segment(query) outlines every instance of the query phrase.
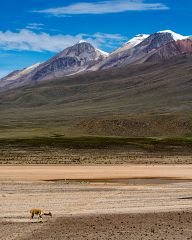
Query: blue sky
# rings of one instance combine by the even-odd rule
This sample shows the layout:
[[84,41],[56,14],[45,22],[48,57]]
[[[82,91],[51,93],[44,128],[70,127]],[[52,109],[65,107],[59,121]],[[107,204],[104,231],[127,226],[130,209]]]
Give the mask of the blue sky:
[[44,61],[63,49],[83,39],[90,41],[91,43],[105,51],[111,51],[118,47],[136,34],[143,33],[152,33],[157,31],[170,29],[184,35],[192,35],[191,23],[192,17],[192,0],[91,0],[7,0],[0,3],[0,77],[1,77],[14,70],[23,68],[39,62]]

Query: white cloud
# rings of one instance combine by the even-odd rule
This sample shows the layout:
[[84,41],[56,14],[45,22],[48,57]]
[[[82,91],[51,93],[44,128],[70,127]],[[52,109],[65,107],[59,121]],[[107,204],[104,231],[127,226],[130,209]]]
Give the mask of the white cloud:
[[61,50],[61,47],[66,47],[69,42],[74,42],[74,38],[70,36],[56,35],[52,36],[48,34],[43,32],[39,33],[36,33],[32,31],[25,29],[23,29],[18,32],[14,32],[8,31],[4,32],[0,32],[0,49],[7,50],[18,50],[39,51],[47,51],[56,52]]
[[34,12],[50,14],[50,15],[59,16],[85,14],[100,14],[113,13],[117,13],[129,11],[134,11],[155,10],[165,10],[169,8],[164,4],[160,3],[145,3],[144,0],[104,0],[106,1],[92,2],[94,3],[85,2],[81,2],[62,7],[39,10],[34,11]]
[[39,32],[37,33],[27,29],[22,29],[18,32],[7,31],[5,32],[0,31],[0,50],[16,50],[20,51],[24,50],[27,51],[31,51],[44,52],[42,51],[57,52],[62,51],[63,49],[72,45],[83,39],[91,43],[95,46],[100,48],[107,47],[108,49],[112,49],[121,44],[127,40],[127,38],[123,36],[118,34],[114,34],[96,33],[92,35],[86,34],[68,35],[56,34],[58,35],[53,35],[43,32]]
[[100,33],[98,32],[92,35],[83,35],[84,39],[91,43],[97,47],[102,49],[103,48],[111,49],[113,50],[115,49],[127,41],[128,41],[128,38],[119,34],[112,34]]
[[44,25],[45,24],[39,23],[29,23],[26,27],[26,29],[35,30],[42,30]]

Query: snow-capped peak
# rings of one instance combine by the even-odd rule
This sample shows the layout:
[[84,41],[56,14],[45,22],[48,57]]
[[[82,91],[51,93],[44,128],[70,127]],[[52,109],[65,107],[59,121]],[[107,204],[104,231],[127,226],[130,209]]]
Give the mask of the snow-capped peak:
[[83,43],[87,43],[87,41],[82,39],[78,42],[78,44]]
[[139,34],[137,35],[128,41],[126,44],[131,45],[129,46],[133,47],[137,45],[143,41],[148,37],[150,36],[147,34]]
[[189,37],[190,36],[184,36],[180,34],[174,32],[170,30],[166,30],[158,32],[161,33],[169,33],[174,37],[172,38],[176,41],[185,39]]
[[[100,54],[106,56],[106,57],[110,54],[97,48],[95,50]],[[79,41],[78,44],[85,43],[89,43],[87,41],[82,39],[82,40]]]
[[119,53],[128,49],[132,48],[136,46],[146,39],[146,38],[150,36],[147,34],[139,34],[137,35],[124,44],[123,45],[123,46],[118,49],[114,52],[111,54],[115,53]]
[[109,53],[106,52],[100,49],[96,48],[96,51],[102,55],[106,57],[109,56]]

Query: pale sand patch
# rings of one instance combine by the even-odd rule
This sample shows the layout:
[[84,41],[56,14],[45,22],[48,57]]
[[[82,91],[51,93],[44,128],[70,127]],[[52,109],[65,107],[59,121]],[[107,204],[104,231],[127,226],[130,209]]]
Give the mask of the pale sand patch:
[[28,221],[30,217],[30,213],[29,212],[31,208],[40,208],[53,213],[53,218],[61,216],[71,215],[115,213],[131,213],[154,212],[162,212],[191,209],[192,207],[192,182],[187,182],[182,180],[176,183],[147,185],[131,185],[111,184],[109,185],[105,183],[97,185],[98,184],[87,184],[73,183],[67,184],[63,181],[51,182],[45,182],[39,181],[32,182],[28,181],[24,182],[8,181],[0,182],[0,222],[2,220],[7,222]]
[[50,165],[41,165],[19,166],[10,166],[4,165],[0,167],[0,181],[36,181],[43,180],[76,179],[111,179],[144,178],[162,178],[185,179],[192,179],[192,165],[112,165],[108,166],[104,165],[88,166],[82,166]]

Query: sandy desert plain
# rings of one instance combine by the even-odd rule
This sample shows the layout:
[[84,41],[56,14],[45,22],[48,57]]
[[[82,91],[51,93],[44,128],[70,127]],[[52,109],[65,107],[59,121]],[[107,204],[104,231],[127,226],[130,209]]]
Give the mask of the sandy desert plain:
[[[43,163],[48,156],[42,151],[35,149],[28,151],[23,147],[23,151],[9,147],[9,153],[1,148],[0,185],[0,240],[19,240],[42,239],[50,240],[73,239],[131,239],[135,240],[142,239],[192,239],[192,176],[191,153],[178,155],[172,154],[133,152],[118,149],[114,151],[107,149],[92,149],[92,156],[90,149],[68,149],[61,151],[57,150],[57,158],[63,160],[62,164],[50,164],[50,157],[47,165]],[[39,208],[52,212],[53,217],[44,216],[41,223],[37,218],[30,220],[30,208]],[[37,164],[37,155],[43,161]],[[56,154],[51,147],[52,156]],[[71,165],[66,159],[79,161],[71,161]],[[101,165],[102,160],[107,161]],[[5,160],[3,163],[3,155]]]
[[[71,138],[60,138],[39,138],[31,140],[2,140],[0,146],[0,240],[19,240],[42,239],[50,240],[73,239],[175,239],[192,239],[192,168],[191,139],[182,140],[142,138]],[[44,216],[42,223],[36,218],[31,221],[29,212],[31,208],[38,208],[52,212],[54,217]]]

